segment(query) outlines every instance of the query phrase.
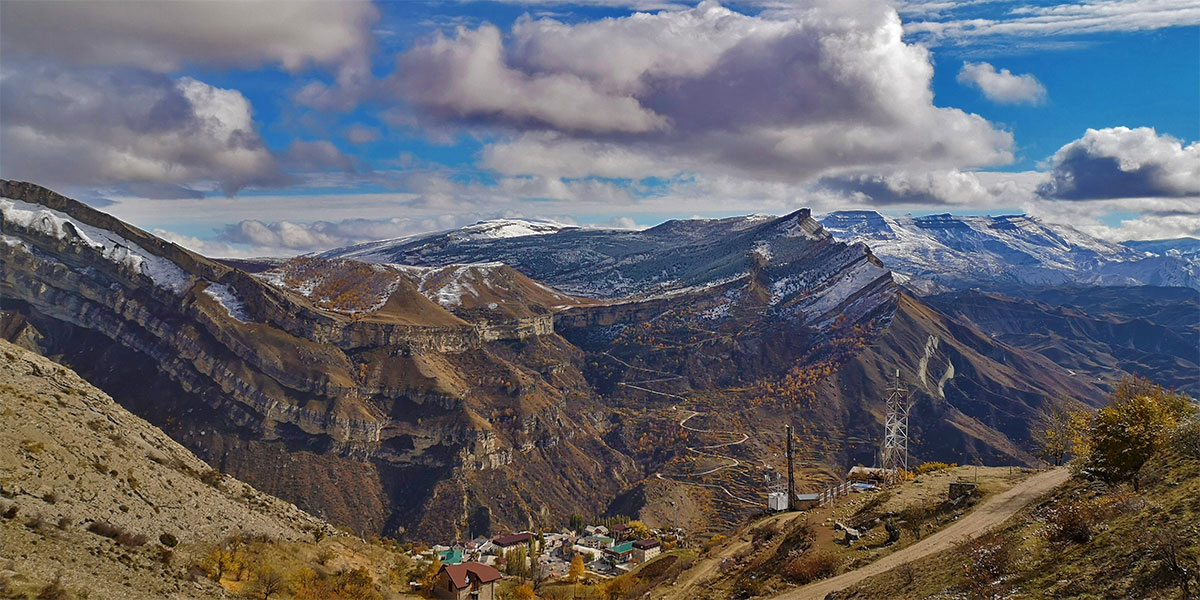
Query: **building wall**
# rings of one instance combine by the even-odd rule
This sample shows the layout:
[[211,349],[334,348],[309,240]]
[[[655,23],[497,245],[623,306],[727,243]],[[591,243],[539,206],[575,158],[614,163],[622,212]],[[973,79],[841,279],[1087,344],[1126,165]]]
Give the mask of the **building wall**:
[[654,558],[661,553],[661,547],[656,547],[644,550],[636,548],[633,549],[634,560],[640,563],[643,563]]

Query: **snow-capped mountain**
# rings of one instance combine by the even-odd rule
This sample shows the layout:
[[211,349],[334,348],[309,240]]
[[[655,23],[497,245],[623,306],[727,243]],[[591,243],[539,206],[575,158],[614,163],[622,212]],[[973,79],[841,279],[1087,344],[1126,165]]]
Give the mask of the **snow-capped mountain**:
[[1200,257],[1200,239],[1189,237],[1159,240],[1129,240],[1120,244],[1138,251],[1163,256],[1181,256]]
[[921,293],[933,293],[967,287],[1004,288],[1016,285],[1150,285],[1200,288],[1200,261],[1195,257],[1151,253],[1098,239],[1068,226],[1049,224],[1027,216],[956,216],[947,214],[924,216],[887,216],[871,211],[838,211],[821,218],[820,223],[839,240],[866,243],[903,284]]
[[[419,237],[358,245],[323,253],[322,258],[352,258],[369,262],[431,267],[500,261],[533,278],[570,294],[592,298],[641,300],[694,294],[706,290],[724,292],[727,285],[739,291],[752,287],[766,305],[816,324],[838,310],[846,311],[848,300],[857,305],[851,316],[869,314],[892,295],[882,290],[893,284],[886,269],[861,245],[839,243],[823,230],[805,209],[783,217],[759,215],[722,219],[675,220],[643,231],[569,228],[540,223],[509,220],[484,222],[462,229]],[[713,315],[724,314],[732,300],[710,308]],[[481,235],[481,232],[510,231],[520,236]],[[877,289],[884,293],[863,293]]]

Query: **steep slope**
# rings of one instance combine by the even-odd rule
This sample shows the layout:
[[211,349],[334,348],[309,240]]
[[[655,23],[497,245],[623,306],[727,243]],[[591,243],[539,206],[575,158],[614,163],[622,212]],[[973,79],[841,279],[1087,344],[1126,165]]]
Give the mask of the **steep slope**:
[[570,513],[638,512],[643,484],[677,486],[651,498],[683,493],[708,507],[698,522],[718,528],[761,506],[764,478],[780,467],[781,421],[795,423],[806,439],[812,486],[854,461],[873,463],[882,420],[882,394],[897,369],[914,394],[913,451],[919,458],[1021,464],[1032,460],[1022,447],[1030,418],[1043,403],[1061,393],[1092,402],[1101,392],[1036,354],[1006,345],[904,293],[866,245],[839,243],[803,210],[786,216],[669,222],[641,233],[487,222],[456,232],[385,242],[241,270],[198,256],[35,185],[0,183],[1,240],[0,335],[61,361],[176,438],[210,464],[335,522],[366,530],[431,540],[560,523]]
[[892,217],[869,211],[839,211],[820,218],[821,224],[839,239],[864,243],[912,289],[923,294],[972,287],[1000,290],[1014,286],[1079,285],[1145,285],[1190,287],[1200,289],[1200,259],[1179,255],[1153,254],[1097,239],[1068,226],[1047,224],[1023,215],[990,217],[942,215]]
[[1200,239],[1189,237],[1157,240],[1128,240],[1120,244],[1141,252],[1146,252],[1163,256],[1169,256],[1176,253],[1183,256],[1200,256]]
[[[633,471],[631,460],[608,447],[600,438],[606,424],[588,417],[599,406],[580,372],[582,355],[553,331],[550,310],[533,304],[492,315],[472,319],[470,306],[456,314],[426,297],[414,280],[393,269],[376,270],[362,263],[329,270],[321,289],[351,291],[351,295],[314,298],[268,282],[271,273],[254,276],[188,252],[57,194],[30,184],[0,182],[1,232],[0,331],[68,364],[220,469],[356,530],[450,536],[471,514],[492,515],[497,527],[527,527],[527,514],[603,506],[608,492],[583,485],[566,472],[602,469],[620,485]],[[543,493],[526,492],[502,501],[487,488],[535,490],[528,475],[548,471],[556,475],[535,480]],[[535,284],[509,272],[509,288],[534,291]],[[488,470],[475,488],[463,471]],[[538,287],[543,298],[571,304]],[[363,269],[381,278],[361,278]]]
[[[0,519],[0,558],[11,563],[0,566],[15,587],[23,581],[49,583],[60,575],[65,588],[90,591],[93,597],[156,598],[207,598],[221,593],[209,582],[194,585],[179,578],[194,548],[234,535],[263,536],[277,540],[311,539],[315,529],[332,533],[332,527],[289,504],[217,472],[152,425],[132,415],[68,369],[0,339],[0,491],[4,517]],[[180,556],[164,564],[159,537],[173,535]],[[123,543],[88,530],[102,524],[129,536]]]
[[[1200,293],[1190,289],[1142,287],[1138,288],[1088,288],[1086,293],[1071,290],[1041,291],[1034,296],[1054,304],[977,291],[958,292],[929,297],[929,302],[943,311],[969,320],[1002,342],[1041,354],[1082,377],[1105,382],[1114,381],[1124,374],[1152,374],[1156,381],[1194,395],[1200,394]],[[1107,291],[1110,302],[1103,302]]]

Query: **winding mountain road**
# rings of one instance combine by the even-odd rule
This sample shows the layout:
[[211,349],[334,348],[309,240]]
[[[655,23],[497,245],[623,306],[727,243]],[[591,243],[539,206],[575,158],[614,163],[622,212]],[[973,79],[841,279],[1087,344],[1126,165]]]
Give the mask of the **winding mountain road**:
[[916,560],[952,547],[963,540],[976,538],[1013,516],[1017,511],[1041,497],[1066,481],[1069,476],[1068,469],[1061,467],[1034,475],[1018,483],[1011,488],[991,498],[953,524],[913,545],[896,552],[858,569],[773,596],[773,600],[822,600],[831,592],[847,588],[875,575],[888,571],[902,564]]
[[[742,435],[740,440],[701,446],[686,446],[687,450],[701,456],[706,456],[731,461],[729,464],[722,465],[697,473],[692,473],[689,477],[702,477],[724,470],[741,466],[741,461],[733,457],[704,451],[742,444],[751,438],[747,433],[738,431],[723,431],[697,428],[687,425],[687,421],[704,413],[680,408],[689,414],[680,420],[679,427],[688,431],[721,435]],[[633,365],[605,351],[604,354],[628,368],[667,376],[654,379],[631,382],[617,382],[619,386],[672,398],[684,402],[689,401],[685,396],[656,390],[638,385],[681,379],[683,377],[661,371]],[[655,477],[661,480],[670,481],[682,484],[717,489],[736,501],[753,506],[762,506],[763,502],[740,497],[722,485],[689,481],[666,476],[661,473],[655,473]]]

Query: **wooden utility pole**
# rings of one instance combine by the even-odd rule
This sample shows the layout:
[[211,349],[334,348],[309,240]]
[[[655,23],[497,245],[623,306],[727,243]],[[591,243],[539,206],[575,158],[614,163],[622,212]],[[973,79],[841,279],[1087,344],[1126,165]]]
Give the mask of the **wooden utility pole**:
[[788,492],[787,510],[792,511],[795,503],[794,476],[793,459],[794,455],[792,426],[788,423],[785,427],[785,433],[787,440],[786,450],[787,454]]

